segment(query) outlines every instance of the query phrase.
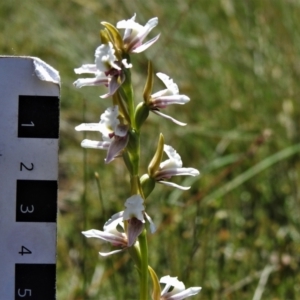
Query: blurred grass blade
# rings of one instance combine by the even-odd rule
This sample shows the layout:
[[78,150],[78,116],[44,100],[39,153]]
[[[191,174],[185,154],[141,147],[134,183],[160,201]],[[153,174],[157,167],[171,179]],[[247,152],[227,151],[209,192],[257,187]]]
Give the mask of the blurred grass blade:
[[221,187],[212,193],[203,198],[202,202],[206,204],[215,199],[223,196],[234,189],[264,170],[281,161],[299,152],[300,152],[300,144],[297,144],[284,149],[280,151],[273,155],[268,157],[232,180]]

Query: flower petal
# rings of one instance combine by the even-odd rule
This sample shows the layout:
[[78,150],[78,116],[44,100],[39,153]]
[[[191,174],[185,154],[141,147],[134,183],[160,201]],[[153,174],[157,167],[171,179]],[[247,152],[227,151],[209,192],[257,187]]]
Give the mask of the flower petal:
[[91,148],[95,149],[108,150],[111,143],[106,141],[95,141],[86,139],[81,142],[81,146],[84,148]]
[[190,188],[191,187],[187,187],[181,186],[177,184],[171,182],[165,181],[158,181],[158,183],[164,184],[164,185],[173,187],[177,188],[181,190],[189,190]]
[[77,74],[90,73],[95,74],[99,71],[98,70],[95,64],[85,64],[83,65],[79,68],[74,69],[74,72]]
[[170,105],[176,104],[183,105],[190,101],[190,98],[185,95],[181,95],[177,94],[179,95],[170,95],[153,98],[150,101],[152,106],[153,106],[157,108],[164,108]]
[[155,17],[151,19],[142,27],[142,28],[138,33],[136,37],[130,44],[132,44],[136,45],[136,42],[139,41],[141,43],[150,32],[158,23],[158,19],[159,18]]
[[[160,283],[162,283],[167,284],[161,293],[161,295],[162,299],[169,300],[181,300],[186,298],[198,294],[201,289],[201,287],[193,287],[186,289],[185,290],[185,285],[175,277],[171,277],[168,275],[166,276],[165,276],[160,279]],[[173,287],[175,287],[169,292],[168,292],[172,286]]]
[[175,294],[174,294],[170,297],[168,297],[168,300],[180,300],[185,299],[191,296],[195,295],[199,293],[201,289],[201,287],[191,287],[179,293]]
[[101,77],[89,78],[81,78],[76,80],[73,84],[76,88],[80,88],[84,86],[94,86],[105,85],[105,86],[109,84],[110,79],[106,77],[102,76]]
[[123,211],[116,213],[105,223],[104,228],[105,231],[109,231],[112,226],[114,226],[116,227],[115,223],[116,224],[122,224],[123,222],[123,214],[124,212]]
[[155,74],[157,75],[157,77],[161,79],[169,91],[172,92],[173,95],[175,95],[179,93],[179,89],[177,84],[175,83],[174,82],[172,78],[171,78],[167,75],[163,73],[159,72]]
[[115,51],[111,42],[107,43],[109,44],[102,44],[96,49],[95,54],[95,63],[99,71],[104,72],[104,73],[112,68],[119,70],[121,70],[120,66],[119,66],[115,63],[117,60],[116,56],[114,55]]
[[78,131],[100,131],[100,127],[99,123],[83,123],[75,127],[75,130]]
[[158,39],[159,39],[160,35],[159,33],[157,36],[143,44],[142,44],[139,46],[138,46],[131,51],[133,53],[140,53],[144,51],[154,44]]
[[115,137],[111,142],[107,152],[107,155],[105,161],[106,164],[112,161],[127,145],[129,140],[129,136],[124,136],[126,137],[119,138],[115,136]]
[[128,247],[131,247],[136,241],[138,237],[141,233],[143,230],[144,226],[144,222],[142,222],[136,218],[134,217],[128,220],[127,236],[128,238]]
[[170,159],[166,161],[161,163],[160,166],[161,169],[169,168],[173,167],[180,168],[182,167],[182,161],[180,156],[177,152],[172,146],[164,144],[164,151],[167,155],[169,158]]
[[181,291],[185,290],[185,286],[182,282],[177,279],[177,277],[172,277],[168,275],[167,275],[160,278],[160,283],[162,283],[167,284],[161,293],[162,296],[166,296],[164,295],[168,294],[168,289],[169,291],[170,287],[175,287],[173,288],[177,290],[175,291]]
[[145,208],[143,204],[144,200],[143,199],[140,195],[133,195],[126,200],[125,205],[126,209],[124,210],[123,219],[124,220],[128,220],[134,217],[135,218],[136,218],[142,222],[145,223],[144,218],[144,212]]
[[145,212],[145,216],[150,225],[150,230],[152,234],[156,231],[156,227],[150,216],[146,213]]
[[118,89],[121,86],[125,79],[125,76],[118,77],[114,76],[115,77],[112,77],[110,81],[108,86],[109,88],[109,92],[105,94],[100,96],[101,99],[107,98],[113,95]]
[[118,234],[113,234],[108,232],[92,229],[90,230],[81,232],[88,238],[98,238],[111,243],[115,246],[126,246],[127,244],[125,234],[118,232]]
[[173,176],[192,176],[194,177],[200,175],[200,173],[197,169],[191,168],[178,168],[174,167],[176,168],[170,168],[162,169],[156,172],[155,177],[158,180],[163,179],[167,179],[172,177]]
[[154,113],[160,116],[170,120],[174,123],[178,125],[183,126],[187,125],[188,124],[179,121],[173,118],[172,117],[162,113],[158,110],[154,109],[152,110],[150,110]]
[[124,249],[120,249],[105,253],[101,252],[99,252],[100,255],[104,257],[106,257],[123,251],[127,248],[122,248]]

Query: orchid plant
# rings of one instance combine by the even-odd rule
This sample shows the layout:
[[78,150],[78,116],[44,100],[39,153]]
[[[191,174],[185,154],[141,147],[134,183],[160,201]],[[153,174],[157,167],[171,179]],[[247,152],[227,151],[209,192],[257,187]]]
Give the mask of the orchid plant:
[[[184,168],[181,158],[174,148],[164,143],[164,136],[160,133],[156,150],[145,174],[140,177],[140,139],[142,127],[151,112],[169,120],[180,126],[184,126],[185,124],[161,112],[170,105],[175,104],[183,105],[190,101],[189,97],[180,94],[177,84],[167,75],[163,73],[155,74],[167,87],[163,90],[152,93],[154,77],[151,61],[148,65],[148,74],[143,94],[143,102],[135,104],[131,75],[132,64],[130,55],[144,51],[152,45],[159,39],[160,34],[145,43],[144,41],[148,34],[158,23],[158,18],[152,18],[143,26],[135,22],[136,14],[131,19],[118,22],[115,26],[106,22],[102,22],[104,29],[100,31],[101,45],[95,50],[95,63],[83,65],[75,70],[75,74],[94,74],[94,77],[76,79],[74,83],[75,87],[80,88],[84,86],[107,86],[107,92],[101,98],[112,98],[112,103],[101,116],[98,123],[81,124],[74,129],[78,131],[99,131],[102,137],[100,141],[84,139],[80,145],[85,148],[93,148],[107,151],[105,161],[106,165],[116,159],[123,159],[130,175],[130,188],[131,192],[124,204],[124,210],[115,214],[106,222],[102,231],[94,229],[81,232],[88,238],[98,238],[110,243],[118,249],[107,253],[99,252],[102,257],[125,251],[129,252],[138,270],[140,282],[140,300],[147,300],[149,296],[148,277],[152,278],[152,299],[176,300],[183,299],[198,294],[201,288],[197,287],[185,288],[184,284],[175,277],[163,276],[159,281],[157,274],[148,264],[147,230],[154,234],[156,228],[151,218],[145,211],[145,204],[152,191],[157,183],[185,190],[191,188],[178,185],[170,181],[173,176],[199,176],[199,171],[193,168]],[[169,158],[163,161],[164,151]],[[165,284],[165,289],[161,290],[160,283]],[[123,37],[119,30],[124,30]]]

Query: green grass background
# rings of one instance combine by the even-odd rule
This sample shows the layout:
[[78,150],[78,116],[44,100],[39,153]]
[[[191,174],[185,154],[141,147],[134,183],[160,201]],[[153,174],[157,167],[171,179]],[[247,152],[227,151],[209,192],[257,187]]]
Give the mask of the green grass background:
[[[84,134],[74,131],[74,127],[83,122],[97,122],[100,115],[111,102],[98,97],[106,91],[102,88],[83,88],[77,91],[72,84],[77,78],[72,69],[94,61],[94,50],[99,44],[100,21],[116,22],[130,17],[136,12],[138,22],[142,24],[154,16],[159,17],[159,24],[150,35],[162,34],[160,40],[143,54],[133,56],[133,79],[137,102],[141,101],[148,59],[153,61],[155,72],[165,72],[178,83],[181,93],[189,95],[192,100],[187,105],[168,108],[165,112],[189,124],[183,128],[151,114],[143,130],[141,174],[145,172],[148,163],[154,153],[159,131],[163,133],[167,144],[172,145],[181,155],[185,166],[200,169],[200,178],[175,178],[176,183],[192,184],[191,191],[183,192],[158,185],[147,201],[147,211],[158,226],[158,231],[149,237],[150,264],[160,276],[166,275],[177,276],[188,286],[202,286],[202,292],[192,299],[300,299],[300,192],[299,188],[300,116],[299,100],[300,58],[300,0],[188,0],[151,0],[147,1],[87,0],[60,1],[56,0],[0,1],[0,53],[7,55],[23,55],[38,56],[58,70],[62,78],[61,97],[60,186],[59,191],[57,277],[57,299],[71,300],[88,299],[117,299],[136,300],[138,293],[137,275],[127,252],[108,258],[99,258],[98,251],[109,251],[109,245],[93,239],[86,240],[79,232],[92,228],[102,229],[104,222],[114,213],[123,209],[123,204],[129,193],[128,175],[121,159],[104,166],[105,151],[84,150],[79,147]],[[157,79],[154,90],[163,88]],[[99,173],[99,181],[95,177],[95,172]]]

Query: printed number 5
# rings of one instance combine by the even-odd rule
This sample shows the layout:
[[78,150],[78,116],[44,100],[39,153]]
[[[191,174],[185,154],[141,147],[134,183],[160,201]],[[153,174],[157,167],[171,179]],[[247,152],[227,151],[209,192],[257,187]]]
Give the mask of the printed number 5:
[[33,213],[34,209],[34,207],[32,204],[31,207],[33,209],[29,210],[28,206],[26,206],[26,210],[23,210],[23,205],[20,205],[20,211],[23,213]]
[[21,289],[18,289],[18,296],[22,297],[29,296],[31,297],[31,289],[24,289],[24,291],[25,292],[21,293]]

